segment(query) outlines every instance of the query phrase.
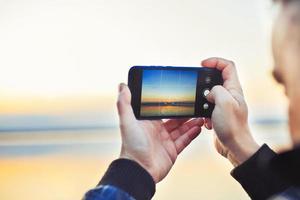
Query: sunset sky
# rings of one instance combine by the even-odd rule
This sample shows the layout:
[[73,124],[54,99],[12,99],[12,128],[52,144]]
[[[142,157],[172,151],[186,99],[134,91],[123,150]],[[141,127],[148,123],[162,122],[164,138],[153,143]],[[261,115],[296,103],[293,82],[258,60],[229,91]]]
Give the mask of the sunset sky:
[[182,102],[187,101],[194,102],[195,100],[196,93],[197,75],[197,71],[186,71],[164,70],[148,70],[143,70],[142,91],[142,103],[149,102]]
[[272,80],[270,75],[272,64],[270,41],[270,27],[275,8],[267,1],[255,0],[251,1],[241,0],[214,0],[208,1],[190,0],[183,3],[179,0],[156,1],[139,1],[135,0],[125,1],[73,1],[69,0],[57,1],[42,1],[32,0],[27,3],[17,0],[15,1],[0,1],[0,128],[10,128],[28,126],[53,126],[96,125],[117,124],[117,119],[115,105],[118,83],[127,81],[127,74],[130,67],[134,65],[158,65],[199,66],[201,61],[207,57],[218,56],[234,60],[237,65],[240,77],[250,109],[250,116],[254,117],[259,116],[285,117],[285,108],[286,102],[279,87]]

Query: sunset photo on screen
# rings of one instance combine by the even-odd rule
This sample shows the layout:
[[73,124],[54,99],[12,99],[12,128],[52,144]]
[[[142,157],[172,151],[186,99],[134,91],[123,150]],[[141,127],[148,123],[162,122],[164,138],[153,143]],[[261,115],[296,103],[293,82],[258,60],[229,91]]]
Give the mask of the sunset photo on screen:
[[195,111],[196,86],[197,84],[197,71],[189,70],[164,70],[146,69],[143,71],[142,86],[141,109],[140,114],[142,117],[169,116],[189,116],[194,115]]

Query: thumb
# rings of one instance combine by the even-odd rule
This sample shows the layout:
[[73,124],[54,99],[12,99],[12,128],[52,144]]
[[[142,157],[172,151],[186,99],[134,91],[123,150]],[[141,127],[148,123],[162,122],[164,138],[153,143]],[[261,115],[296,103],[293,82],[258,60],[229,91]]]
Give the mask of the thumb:
[[222,104],[225,102],[231,101],[233,98],[229,92],[223,86],[217,85],[212,88],[210,92],[206,97],[206,98],[208,101],[217,105]]
[[131,105],[131,94],[129,89],[127,85],[123,83],[122,82],[119,86],[119,92],[117,104],[118,113],[120,120],[121,124],[123,124],[130,120],[135,119],[135,118]]

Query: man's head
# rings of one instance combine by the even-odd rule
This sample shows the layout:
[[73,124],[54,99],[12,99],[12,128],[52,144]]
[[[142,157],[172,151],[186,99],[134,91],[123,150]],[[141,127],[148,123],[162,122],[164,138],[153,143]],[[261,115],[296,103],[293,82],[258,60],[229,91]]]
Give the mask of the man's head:
[[300,145],[300,0],[276,0],[276,2],[280,4],[280,12],[274,24],[272,42],[274,59],[275,65],[274,69],[273,74],[276,80],[284,86],[286,94],[289,100],[289,122],[292,139],[295,145]]

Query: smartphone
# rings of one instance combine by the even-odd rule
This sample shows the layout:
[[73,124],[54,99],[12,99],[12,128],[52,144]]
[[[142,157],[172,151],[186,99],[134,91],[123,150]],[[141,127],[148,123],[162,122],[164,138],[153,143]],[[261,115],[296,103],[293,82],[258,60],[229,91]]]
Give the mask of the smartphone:
[[205,97],[213,86],[223,84],[222,73],[218,70],[213,68],[199,67],[185,67],[163,66],[134,66],[129,70],[128,79],[128,85],[131,92],[131,103],[136,119],[159,119],[182,118],[187,118],[203,117],[210,118],[215,105],[207,101]]

